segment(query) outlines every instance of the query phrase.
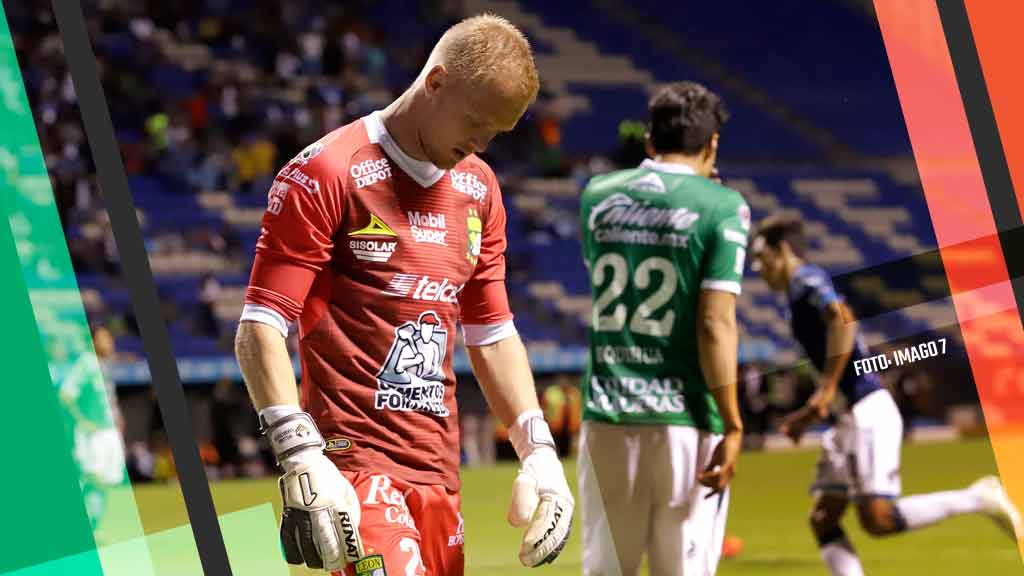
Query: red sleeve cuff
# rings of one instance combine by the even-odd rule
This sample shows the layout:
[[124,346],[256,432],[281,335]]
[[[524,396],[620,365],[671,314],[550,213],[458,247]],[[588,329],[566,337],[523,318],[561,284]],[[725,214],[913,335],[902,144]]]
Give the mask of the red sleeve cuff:
[[504,279],[491,280],[474,279],[467,283],[460,295],[461,320],[463,324],[476,325],[488,325],[499,324],[510,321],[513,317],[509,304]]
[[246,292],[245,303],[265,306],[278,312],[287,319],[293,322],[300,314],[308,291],[317,273],[304,266],[274,258],[258,252],[255,258],[248,288]]

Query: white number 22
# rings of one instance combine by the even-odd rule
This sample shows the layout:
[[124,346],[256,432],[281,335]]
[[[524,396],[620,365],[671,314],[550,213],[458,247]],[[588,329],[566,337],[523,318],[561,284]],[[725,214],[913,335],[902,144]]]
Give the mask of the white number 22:
[[[634,333],[658,337],[667,336],[671,334],[675,318],[675,310],[668,310],[659,318],[653,318],[653,313],[672,299],[677,287],[677,276],[672,262],[666,258],[655,256],[644,260],[638,265],[633,274],[633,282],[638,289],[647,289],[654,281],[651,273],[656,272],[661,276],[660,285],[635,309],[629,322],[629,330]],[[611,269],[611,277],[607,281],[607,285],[594,302],[593,313],[593,326],[596,331],[619,331],[624,328],[628,312],[624,303],[618,303],[607,313],[603,312],[626,290],[629,279],[628,266],[624,256],[614,252],[608,252],[599,257],[593,267],[593,286],[605,285],[606,279],[606,270]]]

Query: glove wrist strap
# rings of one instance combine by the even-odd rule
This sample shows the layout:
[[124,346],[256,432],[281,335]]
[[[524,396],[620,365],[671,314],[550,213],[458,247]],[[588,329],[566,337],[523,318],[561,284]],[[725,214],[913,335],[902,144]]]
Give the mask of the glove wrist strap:
[[298,411],[280,417],[268,424],[266,419],[262,413],[260,418],[261,429],[268,440],[279,464],[300,452],[311,449],[322,450],[325,446],[323,438],[311,416],[307,412]]
[[555,442],[541,410],[528,410],[519,415],[509,430],[509,437],[520,460],[524,459],[536,450],[543,447],[548,447],[557,451]]

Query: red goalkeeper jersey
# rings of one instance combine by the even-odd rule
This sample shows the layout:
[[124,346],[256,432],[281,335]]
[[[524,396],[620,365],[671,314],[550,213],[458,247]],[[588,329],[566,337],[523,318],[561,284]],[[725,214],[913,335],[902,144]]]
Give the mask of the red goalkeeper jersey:
[[406,156],[393,141],[376,113],[333,131],[307,148],[280,171],[270,188],[242,318],[271,324],[286,333],[288,323],[298,320],[302,372],[301,399],[304,409],[311,413],[327,441],[327,453],[341,469],[385,472],[414,483],[444,485],[451,490],[458,490],[459,438],[451,359],[459,320],[468,343],[487,344],[515,333],[505,287],[505,215],[498,183],[489,166],[473,155],[447,171]]

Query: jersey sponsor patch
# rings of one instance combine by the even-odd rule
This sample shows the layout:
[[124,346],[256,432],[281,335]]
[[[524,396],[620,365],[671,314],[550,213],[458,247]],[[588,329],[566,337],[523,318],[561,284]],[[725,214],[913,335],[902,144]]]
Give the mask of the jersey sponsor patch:
[[455,534],[448,537],[448,547],[464,546],[464,521],[460,512],[458,515],[459,520]]
[[295,183],[302,187],[307,193],[314,194],[320,192],[320,184],[318,180],[309,176],[302,171],[301,166],[286,167],[282,172],[282,178]]
[[686,247],[689,239],[690,230],[700,217],[699,213],[692,211],[685,207],[673,208],[658,206],[648,202],[635,199],[624,193],[616,193],[609,196],[594,206],[588,218],[588,227],[592,234],[594,241],[646,245],[660,245],[676,247]]
[[413,286],[415,286],[419,278],[418,274],[396,274],[389,283],[382,293],[387,295],[404,297],[408,295]]
[[408,321],[394,329],[395,338],[383,365],[377,375],[378,390],[375,394],[375,408],[379,410],[404,411],[418,411],[446,418],[450,413],[444,401],[444,360],[447,348],[448,335],[436,311],[425,311],[414,321]]
[[593,375],[590,381],[590,395],[587,402],[590,410],[606,413],[635,414],[678,414],[687,409],[683,393],[683,382],[680,378],[672,377],[656,378],[623,376],[619,377]]
[[407,215],[410,228],[410,233],[414,241],[418,243],[430,243],[443,246],[447,246],[446,238],[447,234],[445,215],[431,212],[407,211]]
[[350,174],[354,180],[357,189],[366,187],[371,185],[391,178],[392,174],[392,169],[387,158],[381,158],[375,159],[368,159],[350,166]]
[[278,216],[283,208],[284,202],[290,189],[289,185],[280,181],[276,181],[271,187],[268,196],[268,205],[267,212]]
[[466,172],[451,170],[449,173],[451,186],[456,190],[471,197],[478,202],[482,203],[486,197],[488,189],[476,174],[470,172]]
[[353,254],[358,260],[382,263],[389,261],[397,248],[397,233],[376,215],[371,213],[369,223],[364,228],[347,233],[349,238],[349,247]]
[[462,289],[464,285],[457,285],[445,278],[433,279],[426,275],[421,276],[414,274],[396,274],[382,293],[388,295],[402,297],[409,297],[415,300],[420,300],[432,302],[456,303],[458,294]]
[[415,530],[416,526],[403,493],[392,486],[391,479],[386,475],[372,475],[371,480],[371,485],[366,497],[362,502],[364,505],[371,506],[387,505],[384,515],[385,521],[391,524],[400,524]]
[[386,236],[397,237],[397,233],[381,219],[371,212],[369,224],[363,228],[349,233],[348,236]]
[[325,446],[324,450],[327,452],[340,452],[349,450],[354,446],[351,440],[347,438],[331,438],[325,440]]

